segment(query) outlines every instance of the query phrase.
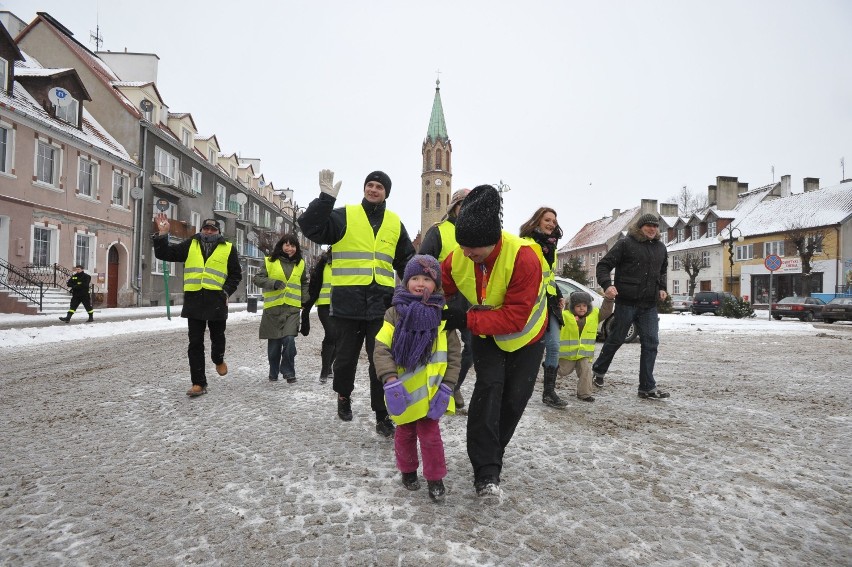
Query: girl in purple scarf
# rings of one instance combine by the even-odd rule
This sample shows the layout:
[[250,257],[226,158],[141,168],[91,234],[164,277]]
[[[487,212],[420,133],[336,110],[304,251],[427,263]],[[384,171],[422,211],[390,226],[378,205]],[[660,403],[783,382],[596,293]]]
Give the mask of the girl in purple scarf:
[[402,483],[408,490],[417,490],[420,486],[417,474],[418,462],[418,440],[423,460],[423,474],[427,481],[430,498],[437,502],[444,499],[445,490],[442,479],[446,476],[446,464],[438,420],[447,412],[454,413],[452,394],[460,369],[460,345],[457,334],[444,332],[441,316],[445,301],[441,285],[441,267],[435,258],[425,255],[416,255],[406,265],[402,284],[396,288],[391,306],[385,314],[385,323],[376,338],[374,361],[379,379],[383,382],[388,413],[397,425],[394,438],[397,466],[402,473]]

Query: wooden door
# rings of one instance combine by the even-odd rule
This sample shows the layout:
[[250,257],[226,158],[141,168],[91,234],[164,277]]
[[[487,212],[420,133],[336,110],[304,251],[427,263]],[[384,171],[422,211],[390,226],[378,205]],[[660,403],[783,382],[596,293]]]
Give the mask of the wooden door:
[[109,249],[108,256],[108,276],[107,280],[108,284],[106,301],[107,303],[106,307],[111,308],[117,307],[118,303],[117,299],[119,283],[119,269],[120,265],[118,252],[115,246],[113,246]]

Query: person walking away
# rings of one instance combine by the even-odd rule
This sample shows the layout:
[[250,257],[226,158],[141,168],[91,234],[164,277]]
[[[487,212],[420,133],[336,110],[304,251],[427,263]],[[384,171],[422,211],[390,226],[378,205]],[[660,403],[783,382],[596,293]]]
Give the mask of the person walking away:
[[446,413],[455,413],[453,390],[460,368],[460,344],[455,332],[447,332],[441,316],[445,301],[441,286],[441,267],[436,259],[427,255],[415,255],[406,266],[402,283],[395,291],[392,305],[385,313],[383,325],[377,336],[374,358],[378,375],[383,384],[387,409],[396,425],[394,444],[397,467],[402,474],[402,483],[409,490],[419,490],[418,469],[418,440],[423,462],[423,475],[427,482],[429,498],[439,503],[445,496],[444,479],[447,473],[444,449],[438,420]]
[[70,306],[68,311],[65,317],[59,317],[59,320],[68,323],[81,303],[88,314],[88,318],[87,322],[93,322],[93,309],[91,300],[90,289],[91,276],[85,272],[82,265],[76,265],[71,276],[67,281],[68,288],[72,295]]
[[332,244],[331,298],[331,314],[337,337],[335,359],[333,365],[333,388],[337,395],[337,416],[344,421],[352,421],[351,397],[361,349],[366,346],[370,384],[371,409],[375,412],[376,432],[385,437],[393,436],[395,427],[387,412],[382,386],[376,374],[373,356],[376,335],[382,326],[385,310],[390,307],[395,285],[394,274],[402,278],[405,266],[415,251],[405,227],[397,214],[387,209],[386,201],[391,191],[391,179],[383,171],[373,171],[365,178],[361,203],[334,208],[342,182],[334,183],[334,172],[323,169],[319,174],[320,194],[297,220],[304,235],[317,244]]
[[329,247],[318,259],[311,272],[308,287],[308,302],[303,306],[301,328],[306,333],[310,328],[310,311],[313,306],[317,306],[318,317],[324,331],[324,335],[321,346],[321,368],[319,376],[319,384],[325,384],[332,371],[332,365],[335,357],[336,339],[334,327],[330,315],[331,291],[331,253]]
[[[254,284],[263,290],[263,311],[259,331],[259,338],[267,340],[267,350],[269,366],[269,381],[277,381],[279,372],[289,384],[297,381],[295,366],[296,347],[295,338],[299,331],[300,317],[303,303],[308,300],[308,280],[298,238],[293,234],[285,234],[279,240],[254,278]],[[302,334],[306,337],[310,329],[302,328]]]
[[[455,222],[462,202],[471,189],[464,188],[458,190],[453,193],[445,215],[443,219],[429,228],[424,236],[418,253],[433,256],[441,263],[458,245],[455,238]],[[468,329],[459,330],[463,346],[461,356],[461,368],[454,392],[454,400],[457,409],[464,407],[465,403],[461,391],[461,387],[473,362],[471,347],[471,335]],[[455,307],[466,310],[471,306],[460,293],[455,295],[454,302]]]
[[228,297],[235,292],[242,278],[242,273],[236,248],[222,236],[219,222],[215,219],[203,220],[200,232],[190,238],[174,244],[169,243],[170,222],[164,213],[158,213],[155,218],[159,232],[152,237],[155,256],[159,260],[184,263],[184,295],[181,316],[187,319],[189,343],[187,351],[192,385],[186,394],[191,397],[197,397],[207,393],[204,338],[206,329],[210,330],[211,358],[219,375],[224,376],[229,371],[224,359],[226,347],[226,323],[228,316]]
[[558,225],[556,211],[549,207],[541,207],[520,227],[519,236],[541,250],[543,276],[547,296],[548,324],[544,339],[545,343],[545,354],[542,366],[544,371],[542,402],[546,405],[558,409],[564,409],[567,405],[567,401],[562,400],[555,391],[559,358],[560,329],[563,322],[562,312],[564,308],[564,299],[560,290],[556,284],[553,268],[556,258],[557,243],[563,232]]
[[482,185],[473,189],[465,199],[456,221],[456,239],[459,245],[442,263],[442,280],[446,296],[460,292],[473,305],[467,312],[454,308],[445,309],[446,328],[468,328],[471,332],[476,383],[468,406],[467,451],[473,469],[475,494],[480,497],[501,497],[500,478],[505,452],[532,393],[544,350],[543,338],[547,321],[546,302],[540,255],[529,243],[501,228],[501,202],[499,193],[491,185]]
[[594,307],[591,295],[586,292],[578,291],[572,293],[569,297],[568,309],[563,311],[563,324],[560,334],[560,340],[558,374],[565,378],[575,371],[578,379],[576,395],[581,401],[594,402],[596,398],[592,394],[592,366],[599,322],[610,316],[613,310],[614,304],[613,299],[605,298],[601,308]]
[[[597,264],[596,278],[606,297],[615,300],[613,324],[601,350],[592,367],[595,385],[603,388],[605,376],[615,354],[624,342],[630,324],[635,322],[640,338],[639,385],[638,394],[640,398],[668,398],[671,394],[658,389],[654,376],[654,368],[659,342],[659,327],[657,301],[666,299],[667,251],[659,236],[659,218],[653,213],[641,214],[636,223],[629,228],[627,236],[618,241]],[[610,273],[615,270],[614,281]]]

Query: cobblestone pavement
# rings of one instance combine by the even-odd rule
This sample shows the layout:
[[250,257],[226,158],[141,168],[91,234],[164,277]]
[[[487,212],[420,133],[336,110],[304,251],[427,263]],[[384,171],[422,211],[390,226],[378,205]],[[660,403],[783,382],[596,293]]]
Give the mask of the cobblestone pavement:
[[[506,454],[503,502],[488,504],[476,499],[464,443],[465,415],[447,416],[442,421],[449,471],[445,504],[431,503],[424,488],[411,494],[400,485],[391,442],[376,435],[368,400],[366,358],[359,370],[350,424],[337,420],[332,386],[317,383],[321,327],[314,316],[312,335],[298,340],[298,383],[268,383],[264,342],[258,341],[256,321],[229,324],[228,376],[210,378],[209,395],[189,400],[185,332],[148,333],[11,350],[0,348],[0,446],[0,565],[307,565],[601,565],[849,565],[852,560],[850,488],[850,377],[852,336],[827,330],[798,335],[663,333],[657,367],[658,382],[673,393],[669,401],[638,400],[636,391],[639,344],[624,345],[595,404],[580,402],[573,396],[574,381],[559,380],[558,390],[572,401],[565,412],[542,406],[540,383]],[[475,380],[471,376],[464,389],[468,398]]]

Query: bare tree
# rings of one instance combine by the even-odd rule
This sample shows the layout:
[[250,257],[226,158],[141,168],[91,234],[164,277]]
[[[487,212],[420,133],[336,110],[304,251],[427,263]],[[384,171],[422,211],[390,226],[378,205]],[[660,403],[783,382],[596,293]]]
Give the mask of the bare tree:
[[786,237],[792,244],[801,261],[802,279],[802,295],[806,297],[810,296],[811,292],[811,282],[814,256],[818,254],[823,253],[822,246],[825,236],[824,231],[820,228],[811,228],[803,227],[804,223],[800,221],[796,221],[788,228]]
[[256,244],[259,250],[266,256],[271,254],[275,245],[278,241],[285,233],[282,228],[282,231],[268,230],[258,230],[254,231],[257,238]]
[[689,216],[694,213],[707,208],[708,204],[707,195],[693,193],[685,184],[676,195],[670,197],[667,201],[677,203],[680,216]]
[[702,256],[693,252],[685,252],[676,255],[682,267],[689,277],[688,288],[688,295],[693,297],[699,273],[704,266]]

